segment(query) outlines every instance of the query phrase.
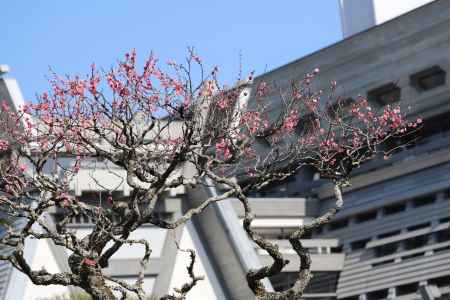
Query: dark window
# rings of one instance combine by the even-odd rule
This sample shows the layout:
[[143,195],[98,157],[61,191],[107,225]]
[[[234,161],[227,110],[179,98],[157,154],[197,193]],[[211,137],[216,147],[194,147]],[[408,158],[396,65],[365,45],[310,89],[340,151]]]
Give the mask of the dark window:
[[83,223],[91,223],[90,218],[88,216],[83,214]]
[[393,231],[385,233],[378,235],[378,238],[381,239],[387,238],[390,237],[397,235],[401,233],[401,231],[397,230],[395,231]]
[[[256,228],[254,229],[255,231],[266,239],[279,240],[288,239],[290,234],[296,230],[296,228],[289,228],[275,227],[273,228]],[[307,232],[304,236],[302,236],[303,239],[307,239],[311,238],[311,233]]]
[[403,261],[413,259],[419,257],[423,257],[425,253],[424,252],[420,252],[418,253],[417,253],[409,255],[403,256],[402,259]]
[[397,86],[397,85],[393,83],[389,83],[378,88],[372,90],[368,92],[368,97],[369,101],[374,102],[376,102],[382,105],[384,105],[396,102],[400,100],[401,96],[401,88]]
[[291,288],[294,284],[298,277],[298,274],[294,272],[283,272],[271,277],[270,276],[270,281],[275,291],[282,291]]
[[410,149],[414,148],[417,145],[418,137],[414,135],[410,134],[405,134],[394,139],[390,139],[384,142],[383,144],[385,151],[391,155]]
[[450,286],[450,275],[446,275],[446,276],[439,277],[428,280],[428,284],[433,285],[435,285],[439,287]]
[[313,277],[309,284],[305,290],[305,293],[311,294],[314,293],[336,293],[337,284],[339,277],[339,272],[333,271],[331,272],[313,272]]
[[399,286],[396,287],[396,295],[399,296],[415,293],[418,291],[418,283],[409,283],[411,284],[407,284]]
[[348,219],[344,219],[342,220],[336,221],[329,224],[329,230],[331,231],[340,229],[348,226]]
[[367,294],[367,300],[376,300],[383,299],[387,298],[388,294],[388,290],[386,289],[384,290],[380,290],[371,292]]
[[328,115],[331,120],[337,120],[338,118],[342,121],[346,122],[346,123],[350,122],[353,116],[350,112],[351,107],[354,102],[355,104],[355,100],[353,98],[349,97],[350,98],[341,98],[336,101],[337,102],[333,104],[328,107],[327,110]]
[[390,259],[390,260],[383,261],[375,263],[372,264],[372,267],[376,267],[388,264],[394,263],[395,261],[394,259]]
[[444,199],[446,200],[450,200],[450,189],[448,189],[444,191]]
[[445,223],[450,222],[450,216],[448,217],[442,218],[438,221],[441,223]]
[[352,242],[351,243],[351,248],[353,251],[363,249],[367,246],[365,245],[371,240],[369,239],[363,239],[365,240],[360,240]]
[[390,243],[388,244],[376,247],[375,250],[375,256],[377,257],[381,257],[389,255],[396,253],[396,252],[398,248],[398,244],[396,243]]
[[[450,111],[446,112],[427,119],[423,121],[423,126],[420,131],[420,135],[424,137],[429,137],[435,135],[447,135],[450,131]],[[450,189],[447,189],[446,192],[447,198],[450,198]]]
[[258,144],[268,147],[271,147],[272,143],[270,141],[269,137],[265,136],[257,136],[256,135],[255,140]]
[[411,84],[417,89],[421,91],[425,91],[430,90],[437,87],[445,84],[446,80],[446,73],[443,69],[438,66],[434,66],[427,69],[412,75],[411,74],[410,80]]
[[106,191],[83,191],[81,196],[77,199],[85,203],[93,205],[106,204],[108,198],[111,194],[113,200],[125,200],[122,191],[114,191],[110,193]]
[[343,253],[343,246],[341,245],[336,247],[331,247],[331,253]]
[[431,225],[428,221],[427,223],[423,223],[421,224],[415,225],[408,227],[407,228],[408,231],[413,231],[429,227]]
[[450,241],[450,229],[449,228],[439,231],[436,233],[437,237],[437,242],[440,243]]
[[413,205],[414,207],[418,207],[428,205],[434,203],[435,199],[435,197],[432,193],[432,195],[422,196],[424,197],[415,198],[413,201]]
[[442,252],[448,253],[450,250],[450,245],[448,246],[446,246],[434,249],[433,252],[436,254]]
[[[75,219],[74,222],[75,223],[79,224],[80,222],[81,224],[81,215],[79,214],[77,215],[76,215],[74,219]],[[73,222],[73,219],[72,220]]]
[[404,244],[405,250],[411,250],[419,248],[424,246],[427,245],[429,236],[425,235],[420,235],[422,236],[418,236],[411,238],[410,238],[404,241]]
[[373,211],[367,212],[360,214],[358,214],[355,218],[355,222],[358,223],[364,222],[376,219],[377,215],[377,211],[375,210]]
[[396,204],[384,207],[383,210],[384,215],[391,215],[402,212],[403,211],[406,209],[406,204],[404,203],[400,203],[402,204]]
[[321,226],[315,229],[315,234],[320,235],[323,231],[323,226]]
[[296,133],[301,136],[312,134],[318,130],[320,126],[320,121],[318,117],[318,116],[313,113],[311,113],[300,117],[300,118],[295,129]]
[[[339,276],[339,272],[332,271],[330,272],[313,272],[313,277],[305,291],[305,293],[335,293]],[[271,282],[275,291],[282,291],[287,289],[293,286],[295,282],[298,278],[298,272],[283,272],[274,276],[270,277]]]
[[154,212],[153,215],[160,220],[169,221],[173,218],[173,214],[172,212],[156,211],[158,212]]

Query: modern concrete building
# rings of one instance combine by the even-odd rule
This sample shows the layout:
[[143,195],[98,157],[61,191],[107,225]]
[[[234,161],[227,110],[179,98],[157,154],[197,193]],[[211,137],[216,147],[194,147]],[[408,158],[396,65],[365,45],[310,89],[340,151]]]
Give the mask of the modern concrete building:
[[[357,299],[364,300],[387,299],[450,299],[450,85],[447,74],[450,70],[450,0],[422,1],[388,1],[341,0],[341,8],[345,40],[257,77],[254,81],[276,82],[279,87],[287,86],[318,66],[321,71],[314,84],[317,89],[327,89],[331,80],[338,81],[337,97],[355,98],[359,95],[367,96],[373,107],[381,108],[388,103],[400,103],[412,117],[421,116],[425,119],[421,139],[412,147],[402,147],[388,160],[375,160],[355,170],[351,188],[344,190],[345,207],[330,224],[303,242],[312,252],[314,279],[303,298],[308,299]],[[162,295],[185,281],[186,255],[176,249],[174,239],[179,242],[181,248],[190,247],[197,249],[200,260],[197,271],[208,277],[188,295],[188,299],[198,300],[207,299],[253,299],[244,279],[246,270],[268,262],[270,257],[249,242],[239,225],[242,211],[235,199],[213,205],[201,216],[173,232],[147,226],[135,232],[135,237],[146,237],[153,246],[152,257],[144,278],[149,294]],[[331,187],[311,170],[302,170],[294,179],[252,195],[251,202],[257,217],[252,225],[259,233],[276,242],[291,261],[282,274],[266,282],[267,288],[283,289],[291,285],[299,263],[286,239],[286,235],[300,224],[306,223],[333,204]],[[0,266],[0,299],[30,299],[49,295],[50,290],[34,286],[3,262]],[[159,210],[167,218],[174,218],[187,208],[197,204],[216,191],[212,189],[194,190],[182,189],[168,192]],[[139,251],[130,248],[122,250],[114,257],[108,271],[112,276],[132,280],[136,274]],[[28,250],[34,267],[54,259],[54,270],[64,270],[64,256],[68,254],[49,243]],[[85,175],[71,186],[76,195],[89,201],[91,193],[102,191],[87,176],[92,170],[85,168]],[[14,103],[21,103],[17,85],[11,79],[0,78],[0,95]],[[82,236],[92,225],[89,219],[80,218],[71,225]],[[130,189],[124,184],[116,197],[126,196]],[[23,284],[23,294],[10,294],[18,288],[17,283]],[[51,290],[60,293],[71,290]],[[361,19],[371,22],[361,24]],[[103,172],[97,167],[94,172]]]
[[[346,299],[450,299],[450,85],[447,74],[450,70],[450,1],[438,0],[357,34],[333,45],[260,76],[256,81],[277,82],[278,86],[288,86],[292,80],[300,79],[304,73],[319,67],[321,71],[315,83],[317,89],[327,89],[331,80],[337,80],[339,88],[336,96],[355,99],[358,95],[367,96],[372,107],[381,108],[388,103],[400,103],[411,117],[422,116],[425,121],[420,140],[413,146],[405,146],[398,149],[388,161],[382,159],[370,162],[355,171],[351,187],[345,190],[345,206],[332,223],[313,234],[312,238],[337,238],[345,254],[344,266],[334,282],[335,295],[329,298]],[[323,212],[334,203],[331,186],[307,170],[298,175],[299,179],[267,191],[265,196],[276,197],[284,195],[305,198],[317,204],[319,212]],[[286,273],[285,282],[290,279]]]

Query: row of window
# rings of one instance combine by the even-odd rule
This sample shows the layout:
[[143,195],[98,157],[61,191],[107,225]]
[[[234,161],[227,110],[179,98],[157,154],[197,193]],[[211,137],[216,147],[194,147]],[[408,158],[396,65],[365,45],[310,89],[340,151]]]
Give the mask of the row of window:
[[[337,284],[339,279],[340,272],[336,271],[331,271],[325,272],[313,272],[313,276],[309,284],[303,293],[308,294],[313,294],[317,293],[321,294],[326,293],[336,293]],[[294,284],[298,277],[298,272],[283,272],[269,278],[275,291],[282,291],[291,288]]]
[[[419,144],[424,145],[436,141],[442,143],[443,134],[447,140],[450,135],[450,111],[448,111],[443,113],[426,119],[420,131],[420,135],[421,139],[412,141],[413,137],[408,135],[391,140],[386,142],[384,146],[392,154],[406,150]],[[268,186],[264,190],[249,192],[250,197],[284,197],[304,195],[303,193],[307,190],[306,185],[302,190],[286,188],[286,186],[291,184],[286,181],[280,184]],[[392,164],[396,161],[391,159],[386,161],[375,160],[367,163],[361,169],[354,169],[354,173],[362,173],[377,169],[388,164]],[[312,178],[309,180],[314,181],[320,179],[320,176],[312,168],[308,169],[304,168],[302,171],[305,176],[304,178]],[[373,218],[373,214],[368,213],[366,218],[370,219]],[[416,152],[411,154],[417,155],[423,152],[418,151],[417,150]],[[421,149],[425,151],[431,150],[426,147]],[[432,152],[441,148],[433,148]],[[295,177],[290,177],[292,181],[295,181]],[[448,143],[443,146],[448,147]],[[365,220],[363,216],[361,220]]]
[[[419,236],[410,238],[402,241],[404,244],[403,246],[405,250],[410,250],[418,248],[423,246],[428,243],[429,235],[421,235]],[[379,257],[392,254],[396,252],[398,245],[394,246],[395,243],[391,243],[375,248],[376,249],[380,248],[380,250],[376,250],[376,252],[381,254],[375,256]],[[360,240],[354,241],[350,243],[351,250],[354,251],[360,250],[365,248],[367,243],[371,241],[371,238],[368,238]],[[436,241],[440,243],[443,242],[450,241],[450,229],[447,229],[436,232]],[[407,231],[414,231],[432,226],[430,222],[425,222],[413,226],[407,227]],[[378,239],[381,239],[391,237],[399,234],[402,232],[399,230],[395,230],[390,232],[384,233],[377,236]],[[450,217],[446,217],[439,220],[440,224],[446,223],[450,221]],[[391,249],[395,248],[395,250]]]
[[[74,224],[81,225],[81,224],[88,225],[93,225],[95,222],[88,216],[84,214],[79,214],[73,217],[72,217],[69,223],[71,225],[76,225]],[[169,212],[156,212],[155,214],[159,219],[168,221],[172,219],[173,213]],[[53,216],[56,222],[59,222],[63,220],[65,216],[61,213],[57,213],[53,215]],[[115,222],[120,222],[120,218],[117,216],[112,216],[111,219]]]
[[[414,74],[410,76],[410,83],[414,88],[420,92],[427,91],[446,84],[446,73],[441,67],[436,65]],[[368,92],[368,100],[384,105],[396,102],[400,100],[401,96],[401,88],[397,84],[393,83],[389,83],[374,89]]]
[[[297,228],[273,227],[269,227],[261,228],[255,227],[253,230],[267,240],[288,240],[290,236],[293,232],[297,230]],[[314,246],[312,247],[307,247],[310,254],[325,254],[338,253],[342,253],[342,246],[333,247],[329,246]],[[311,233],[305,233],[302,239],[311,239]],[[288,249],[291,249],[290,245]]]
[[[409,202],[413,208],[417,208],[421,207],[435,203],[436,199],[436,194],[430,194],[428,195],[421,196],[413,199],[385,206],[378,209],[375,209],[361,213],[351,217],[339,220],[332,222],[325,226],[328,231],[333,231],[341,229],[349,226],[350,220],[352,217],[354,222],[358,224],[374,220],[375,220],[380,212],[384,216],[389,216],[397,214],[405,211],[408,203]],[[444,200],[450,200],[450,189],[444,191]],[[322,233],[323,228],[319,228],[316,232],[318,234]]]
[[[419,287],[419,282],[415,282],[401,285],[395,287],[395,297],[397,297],[411,294],[418,293]],[[440,288],[443,287],[450,287],[450,275],[446,275],[444,276],[438,277],[427,280],[427,285],[434,285]],[[384,289],[380,290],[374,291],[367,293],[367,300],[376,300],[387,299],[389,295],[389,289]],[[342,298],[341,300],[358,300],[360,296],[353,296],[351,297]]]

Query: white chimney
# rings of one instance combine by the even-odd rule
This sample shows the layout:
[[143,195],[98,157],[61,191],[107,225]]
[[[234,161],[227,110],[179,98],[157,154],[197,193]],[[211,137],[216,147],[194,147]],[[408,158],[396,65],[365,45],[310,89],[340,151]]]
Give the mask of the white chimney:
[[385,22],[435,0],[339,0],[340,4],[341,20],[344,39],[362,31]]

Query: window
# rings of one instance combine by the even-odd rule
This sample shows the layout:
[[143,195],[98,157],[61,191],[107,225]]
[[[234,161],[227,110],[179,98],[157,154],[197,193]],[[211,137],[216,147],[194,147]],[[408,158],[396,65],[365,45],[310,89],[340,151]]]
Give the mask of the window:
[[260,145],[267,147],[271,147],[271,145],[272,145],[268,136],[255,136],[255,141]]
[[396,261],[393,259],[389,259],[391,260],[387,260],[375,263],[372,264],[372,267],[376,267],[388,264],[394,263]]
[[329,230],[331,231],[340,229],[348,226],[348,219],[344,219],[342,220],[336,221],[329,224]]
[[110,195],[112,196],[113,200],[125,200],[124,196],[122,191],[113,191],[112,193],[105,191],[84,191],[83,190],[82,195],[77,199],[85,203],[93,205],[99,205],[100,203],[101,202],[106,203],[109,196]]
[[422,236],[417,236],[413,238],[410,238],[404,241],[404,244],[405,250],[411,250],[419,248],[424,246],[427,245],[429,236],[425,235],[420,235]]
[[374,102],[376,102],[382,105],[384,105],[397,102],[400,100],[401,96],[401,89],[397,85],[393,83],[389,83],[378,88],[372,90],[368,92],[368,97],[369,101]]
[[338,281],[339,277],[339,272],[333,271],[327,272],[313,272],[313,277],[306,289],[305,288],[305,293],[335,293],[336,291]]
[[371,292],[367,294],[367,300],[375,300],[384,299],[388,297],[388,290],[386,289],[382,290],[380,290]]
[[384,142],[383,141],[383,146],[386,152],[390,153],[390,155],[391,155],[410,149],[414,148],[417,144],[417,142],[418,138],[415,136],[411,134],[404,134],[406,135],[399,136],[394,139],[390,139]]
[[[448,136],[450,129],[450,112],[448,111],[446,112],[427,119],[423,122],[423,126],[421,129],[421,135],[424,137],[429,137],[435,135]],[[450,189],[446,190],[447,199],[450,198]]]
[[349,97],[350,98],[339,98],[334,104],[330,105],[327,109],[327,113],[330,119],[331,120],[335,120],[339,118],[343,121],[348,122],[346,123],[350,122],[353,116],[350,113],[350,109],[352,105],[355,101],[353,98]]
[[275,291],[282,291],[291,288],[294,284],[298,277],[298,274],[294,272],[283,272],[269,278],[270,281]]
[[300,136],[303,136],[313,134],[320,126],[320,121],[318,117],[318,116],[313,113],[311,113],[301,117],[300,118],[295,129],[296,133]]
[[72,222],[75,223],[79,224],[80,222],[81,224],[81,215],[79,214],[74,217],[76,218],[72,218]]
[[377,211],[375,210],[373,211],[367,212],[360,214],[359,214],[355,217],[355,221],[356,223],[360,223],[376,219],[377,215]]
[[450,222],[450,215],[449,217],[445,217],[440,219],[439,221],[441,224],[444,223]]
[[406,208],[406,204],[404,203],[400,203],[402,204],[396,204],[384,207],[383,210],[384,215],[391,215],[399,213],[405,210]]
[[385,233],[378,235],[378,238],[381,239],[387,238],[393,236],[400,234],[402,232],[399,230],[395,230],[397,231],[393,231]]
[[153,213],[153,214],[157,219],[166,221],[170,221],[173,217],[173,212],[157,211]]
[[318,235],[322,234],[323,232],[323,226],[321,226],[315,229],[315,234]]
[[363,239],[365,240],[360,240],[352,242],[351,244],[351,248],[353,251],[363,249],[367,246],[365,245],[371,240],[369,239]]
[[330,250],[331,253],[343,253],[343,246],[342,245],[335,247],[331,247]]
[[415,225],[408,227],[407,228],[408,231],[413,231],[429,227],[430,226],[432,225],[428,222],[427,223],[423,223],[421,224]]
[[399,296],[415,293],[418,291],[418,287],[419,287],[418,283],[409,283],[411,284],[407,284],[399,286],[396,287],[396,295]]
[[[339,277],[339,272],[333,271],[327,272],[313,272],[313,277],[305,291],[305,293],[336,293],[337,284]],[[298,278],[298,272],[283,272],[269,278],[275,291],[282,291],[292,287],[295,282]]]
[[444,192],[444,196],[445,200],[450,200],[450,189],[446,189]]
[[433,253],[436,254],[443,252],[448,253],[450,250],[450,245],[448,246],[446,246],[434,249]]
[[450,241],[450,229],[449,228],[439,231],[436,233],[437,237],[437,242],[440,243]]
[[411,85],[415,87],[418,91],[427,91],[437,87],[445,84],[446,80],[446,73],[443,69],[438,66],[434,66],[427,69],[417,73],[411,75],[410,79]]
[[375,256],[377,257],[381,257],[389,255],[396,253],[396,252],[398,248],[398,244],[396,243],[392,243],[380,246],[379,246],[375,248]]
[[446,275],[446,276],[439,277],[428,280],[428,284],[433,285],[435,285],[439,287],[450,286],[450,275]]
[[91,221],[89,217],[86,215],[84,214],[82,215],[83,219],[83,223],[91,223]]
[[434,194],[430,195],[429,195],[417,198],[413,200],[413,206],[415,207],[419,207],[427,205],[434,203],[435,199],[435,198]]
[[[255,231],[266,239],[279,240],[288,239],[290,234],[296,230],[296,228],[271,227],[273,228],[267,227],[269,228],[254,228]],[[306,232],[302,237],[302,239],[309,239],[311,238],[311,234],[310,232]]]
[[423,252],[418,252],[420,253],[416,253],[404,256],[402,258],[403,261],[410,260],[418,257],[422,257],[426,254]]

